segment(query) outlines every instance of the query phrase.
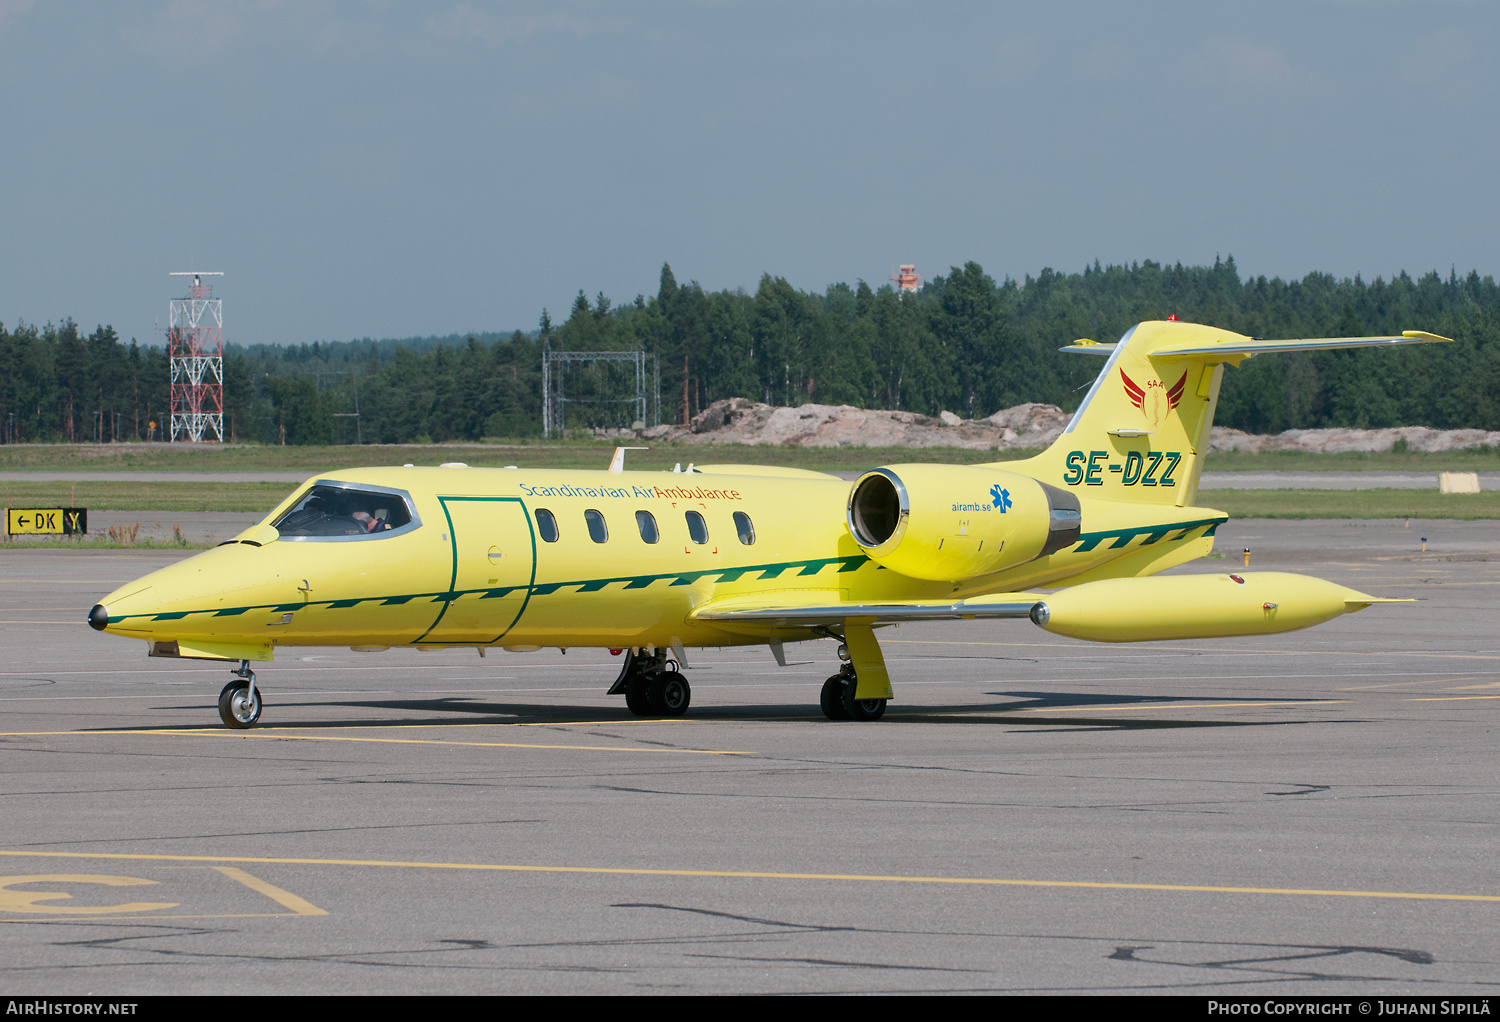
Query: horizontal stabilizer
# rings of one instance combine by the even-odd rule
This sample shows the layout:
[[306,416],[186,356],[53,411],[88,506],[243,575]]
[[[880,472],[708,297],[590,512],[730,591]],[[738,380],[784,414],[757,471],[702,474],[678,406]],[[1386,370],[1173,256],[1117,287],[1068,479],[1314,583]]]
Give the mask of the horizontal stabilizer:
[[1084,338],[1076,340],[1070,344],[1057,349],[1063,352],[1102,355],[1109,355],[1113,353],[1117,346],[1114,342],[1103,343]]
[[1230,339],[1204,344],[1201,338],[1188,337],[1167,341],[1149,350],[1149,356],[1156,359],[1170,358],[1207,362],[1238,362],[1255,354],[1300,351],[1331,350],[1378,346],[1423,343],[1451,343],[1453,339],[1423,331],[1411,330],[1398,335],[1333,338],[1311,338],[1278,340],[1256,339]]

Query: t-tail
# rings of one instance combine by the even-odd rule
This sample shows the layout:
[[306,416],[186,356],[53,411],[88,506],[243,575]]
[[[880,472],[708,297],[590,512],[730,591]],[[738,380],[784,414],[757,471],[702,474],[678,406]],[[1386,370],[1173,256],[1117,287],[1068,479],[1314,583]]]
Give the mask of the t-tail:
[[1126,502],[1186,506],[1194,503],[1225,369],[1258,354],[1449,341],[1446,337],[1415,330],[1387,336],[1277,340],[1258,339],[1211,327],[1172,320],[1142,322],[1128,329],[1116,344],[1077,340],[1060,351],[1108,357],[1105,365],[1058,440],[1042,454],[1005,466],[1084,495]]

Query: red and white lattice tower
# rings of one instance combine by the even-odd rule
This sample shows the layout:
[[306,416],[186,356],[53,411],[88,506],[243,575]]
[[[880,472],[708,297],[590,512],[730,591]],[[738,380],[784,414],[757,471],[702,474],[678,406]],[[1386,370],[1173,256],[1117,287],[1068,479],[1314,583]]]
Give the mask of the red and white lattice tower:
[[187,272],[168,274],[192,278],[187,297],[169,300],[169,320],[168,341],[171,377],[170,400],[170,440],[222,442],[224,438],[223,421],[223,378],[222,299],[212,297],[212,285],[202,283],[202,277],[223,276],[221,272]]

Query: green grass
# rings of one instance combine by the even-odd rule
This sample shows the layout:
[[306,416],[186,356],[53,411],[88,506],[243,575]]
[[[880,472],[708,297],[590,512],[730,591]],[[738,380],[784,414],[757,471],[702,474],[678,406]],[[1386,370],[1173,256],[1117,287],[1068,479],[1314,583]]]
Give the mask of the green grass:
[[[429,465],[458,461],[476,467],[502,467],[509,465],[538,468],[606,469],[617,445],[613,442],[570,441],[550,444],[392,445],[282,447],[253,445],[184,445],[150,444],[0,446],[0,471],[292,471],[321,472],[342,468],[412,464]],[[852,471],[890,463],[921,461],[962,464],[1028,457],[1035,450],[996,451],[955,448],[810,448],[797,446],[655,443],[648,449],[627,452],[627,466],[636,470],[667,470],[680,463],[740,463],[784,466],[825,471]]]
[[0,552],[42,549],[75,550],[164,550],[207,549],[216,544],[168,540],[159,542],[149,538],[143,538],[133,543],[114,541],[103,533],[84,537],[25,536],[0,540]]
[[1442,494],[1435,490],[1387,489],[1360,490],[1255,489],[1201,489],[1196,500],[1197,505],[1226,511],[1234,518],[1383,518],[1500,519],[1500,491],[1485,491],[1474,495]]
[[50,507],[73,506],[97,510],[186,512],[223,511],[267,512],[291,493],[295,485],[291,483],[105,482],[11,482],[4,484],[10,507]]
[[[280,447],[250,444],[223,445],[149,444],[24,444],[0,446],[0,471],[46,470],[149,471],[326,471],[338,468],[461,461],[476,467],[606,468],[616,443],[587,440],[548,443],[519,441],[471,444]],[[808,448],[799,446],[654,443],[650,450],[629,452],[626,464],[639,469],[670,469],[674,464],[691,462],[769,464],[826,471],[855,471],[882,464],[921,461],[963,465],[1030,456],[1035,450],[992,451],[955,448]],[[1481,448],[1440,453],[1392,452],[1323,454],[1283,451],[1261,453],[1217,452],[1207,456],[1208,471],[1325,471],[1398,470],[1434,472],[1500,470],[1500,449]]]

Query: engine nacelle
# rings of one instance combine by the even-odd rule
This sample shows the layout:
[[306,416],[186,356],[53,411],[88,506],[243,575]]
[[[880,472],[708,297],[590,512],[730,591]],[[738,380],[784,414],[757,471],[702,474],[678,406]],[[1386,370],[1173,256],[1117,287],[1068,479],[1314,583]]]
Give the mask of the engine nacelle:
[[928,465],[902,465],[874,469],[855,481],[848,501],[847,526],[855,541],[875,562],[909,577],[937,581],[957,581],[991,574],[1065,548],[1078,540],[1081,526],[1079,503],[1075,495],[1012,472],[980,467]]

